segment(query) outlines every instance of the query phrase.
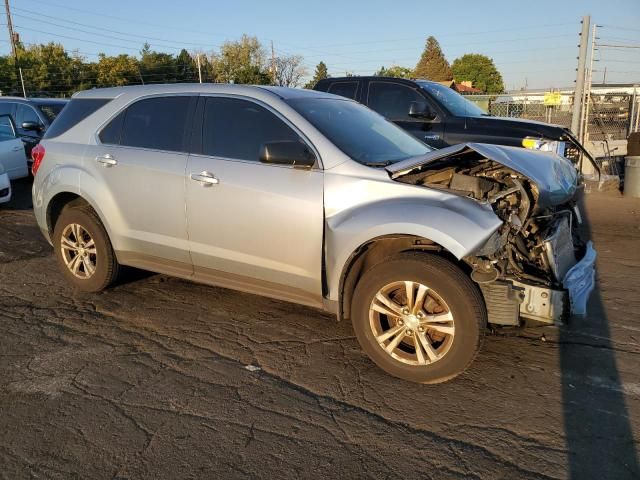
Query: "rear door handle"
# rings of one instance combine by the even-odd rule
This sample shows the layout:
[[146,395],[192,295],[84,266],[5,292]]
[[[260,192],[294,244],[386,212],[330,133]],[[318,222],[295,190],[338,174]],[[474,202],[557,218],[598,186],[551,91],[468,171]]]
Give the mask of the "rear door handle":
[[105,155],[100,155],[96,157],[96,161],[105,167],[111,167],[117,165],[117,160],[115,160],[111,154],[103,154]]
[[207,171],[204,171],[199,173],[192,173],[191,178],[192,180],[200,182],[201,186],[206,187],[210,187],[214,185],[218,185],[220,180],[211,173]]

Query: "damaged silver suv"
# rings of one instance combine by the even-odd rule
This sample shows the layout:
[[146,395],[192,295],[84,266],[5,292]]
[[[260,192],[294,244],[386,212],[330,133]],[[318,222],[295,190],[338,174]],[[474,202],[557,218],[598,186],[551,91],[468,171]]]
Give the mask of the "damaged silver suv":
[[477,353],[486,324],[517,325],[528,320],[551,325],[571,313],[583,313],[594,282],[595,251],[577,237],[576,226],[581,220],[575,201],[580,179],[571,163],[555,154],[492,145],[468,144],[434,150],[359,103],[325,93],[281,88],[226,85],[162,85],[84,91],[75,96],[33,151],[34,171],[33,201],[37,221],[45,237],[52,243],[64,277],[78,289],[94,293],[113,283],[122,264],[324,309],[351,321],[361,346],[376,364],[392,375],[415,382],[434,383],[450,379],[467,368]]

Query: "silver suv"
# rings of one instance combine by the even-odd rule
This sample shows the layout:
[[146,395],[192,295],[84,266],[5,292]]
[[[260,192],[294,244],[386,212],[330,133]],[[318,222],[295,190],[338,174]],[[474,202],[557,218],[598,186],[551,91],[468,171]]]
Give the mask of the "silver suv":
[[390,374],[415,382],[432,383],[448,380],[463,371],[476,356],[486,324],[558,323],[569,310],[582,314],[593,283],[595,251],[579,239],[574,230],[581,217],[574,200],[580,184],[575,169],[567,160],[552,153],[472,143],[434,151],[378,114],[355,102],[326,93],[271,87],[185,84],[90,90],[76,94],[33,152],[34,172],[33,202],[38,225],[54,247],[63,276],[80,291],[97,292],[112,284],[122,264],[320,308],[352,321],[359,343],[373,361]]

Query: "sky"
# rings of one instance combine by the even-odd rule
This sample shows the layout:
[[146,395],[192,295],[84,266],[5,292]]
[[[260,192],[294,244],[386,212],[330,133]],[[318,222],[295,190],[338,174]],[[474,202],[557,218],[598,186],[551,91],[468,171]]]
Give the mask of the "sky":
[[[640,0],[541,0],[429,1],[331,0],[313,1],[273,0],[269,2],[254,0],[182,0],[178,1],[158,0],[10,0],[14,26],[24,43],[61,42],[67,50],[79,50],[91,61],[101,52],[112,54],[127,53],[136,55],[146,39],[154,50],[176,53],[182,48],[207,52],[215,50],[226,40],[236,40],[244,33],[257,36],[267,49],[273,43],[276,55],[302,55],[310,77],[319,60],[326,63],[332,76],[347,74],[370,75],[381,66],[397,65],[414,67],[424,47],[426,36],[436,36],[449,62],[466,53],[481,53],[493,58],[504,79],[506,89],[547,89],[573,86],[575,80],[581,16],[591,14],[591,22],[598,25],[594,67],[594,81],[625,83],[640,83]],[[0,54],[9,53],[8,33],[0,37]]]

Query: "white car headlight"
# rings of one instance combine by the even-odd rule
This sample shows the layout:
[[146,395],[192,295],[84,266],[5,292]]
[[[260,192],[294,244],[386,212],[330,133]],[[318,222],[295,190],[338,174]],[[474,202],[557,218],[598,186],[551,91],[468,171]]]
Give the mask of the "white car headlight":
[[554,152],[561,156],[565,156],[565,148],[566,146],[564,141],[554,140],[544,138],[526,137],[522,140],[522,145],[524,148],[541,151]]

